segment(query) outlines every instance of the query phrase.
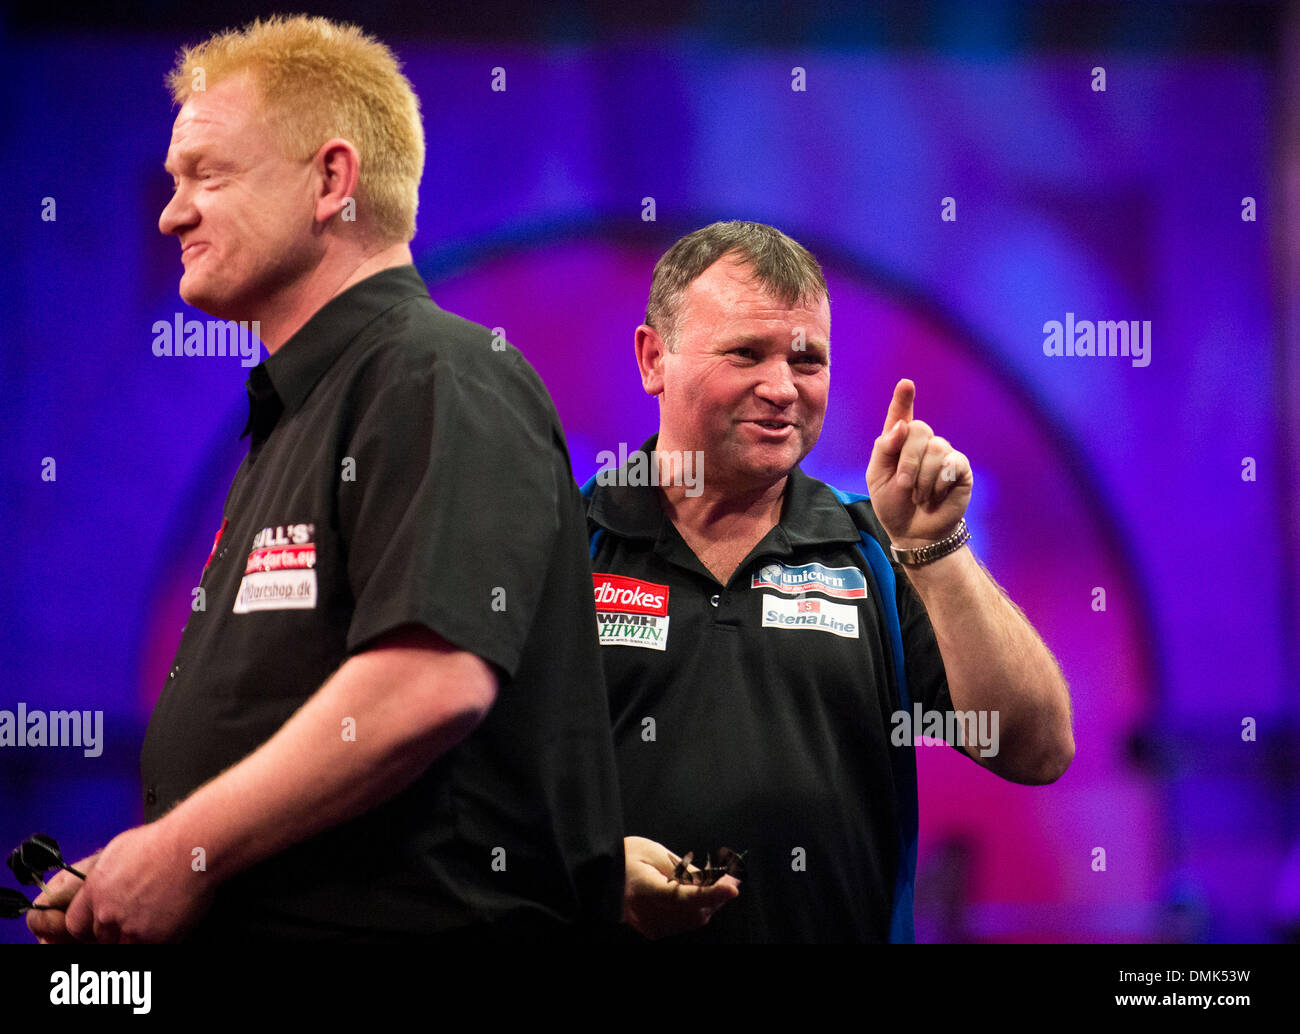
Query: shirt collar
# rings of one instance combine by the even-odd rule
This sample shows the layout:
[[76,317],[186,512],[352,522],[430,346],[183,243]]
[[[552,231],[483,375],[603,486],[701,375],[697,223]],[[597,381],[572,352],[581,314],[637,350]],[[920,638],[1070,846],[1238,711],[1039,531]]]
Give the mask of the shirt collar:
[[282,413],[292,414],[300,408],[318,382],[363,329],[394,306],[411,297],[428,297],[428,289],[413,264],[383,270],[354,285],[328,301],[279,349],[251,371],[247,384],[250,406],[249,419],[242,436],[253,433],[255,443],[268,437]]
[[246,385],[249,403],[249,414],[247,423],[240,437],[252,435],[251,448],[255,449],[268,438],[284,409],[283,405],[262,363],[251,370]]
[[[826,484],[808,476],[796,465],[787,476],[781,521],[764,540],[765,551],[788,556],[795,548],[832,543],[857,543],[859,532],[845,506]],[[666,516],[660,506],[657,490],[652,486],[630,486],[620,476],[615,484],[599,485],[593,497],[589,515],[594,522],[619,537],[660,540]],[[658,434],[647,439],[636,452],[649,453],[654,449]]]

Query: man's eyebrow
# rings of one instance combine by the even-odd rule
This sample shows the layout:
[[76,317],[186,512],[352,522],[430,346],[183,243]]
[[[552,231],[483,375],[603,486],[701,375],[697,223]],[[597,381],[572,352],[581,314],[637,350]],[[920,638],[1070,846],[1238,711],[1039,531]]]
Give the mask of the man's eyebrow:
[[200,150],[187,149],[168,156],[163,165],[164,171],[174,175],[174,167],[192,167],[203,161],[208,166],[219,171],[228,171],[238,168],[237,163],[228,159],[219,159],[205,156],[204,152]]
[[[719,342],[722,347],[735,347],[739,346],[750,347],[768,345],[773,339],[766,335],[745,334],[723,340]],[[823,338],[814,336],[806,336],[805,341],[807,347],[811,349],[825,350],[829,349],[829,341]]]
[[197,158],[197,153],[192,151],[178,151],[180,152],[169,153],[163,164],[164,171],[170,174],[175,175],[175,168],[193,165]]
[[717,341],[719,347],[749,347],[766,346],[770,341],[770,337],[759,334],[743,334],[730,337],[722,338]]

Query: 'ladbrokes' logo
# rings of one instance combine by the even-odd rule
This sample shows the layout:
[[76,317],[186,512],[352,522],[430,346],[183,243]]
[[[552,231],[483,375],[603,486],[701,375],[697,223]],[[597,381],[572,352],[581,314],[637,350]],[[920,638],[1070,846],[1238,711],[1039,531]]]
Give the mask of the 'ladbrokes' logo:
[[611,574],[595,574],[593,578],[594,586],[594,602],[598,611],[610,611],[666,615],[669,587]]
[[601,645],[635,646],[662,651],[666,649],[669,623],[668,610],[669,586],[606,573],[595,573],[593,577],[595,606],[597,611],[598,639]]

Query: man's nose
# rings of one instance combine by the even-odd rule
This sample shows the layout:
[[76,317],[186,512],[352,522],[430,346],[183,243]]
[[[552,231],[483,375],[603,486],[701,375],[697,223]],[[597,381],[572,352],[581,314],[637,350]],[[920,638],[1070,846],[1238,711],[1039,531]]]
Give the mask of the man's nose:
[[762,379],[756,391],[762,398],[782,407],[792,404],[798,396],[789,362],[784,356],[779,356],[764,364]]
[[160,214],[158,225],[160,232],[164,234],[177,234],[195,221],[195,215],[192,203],[184,187],[175,191],[169,201]]

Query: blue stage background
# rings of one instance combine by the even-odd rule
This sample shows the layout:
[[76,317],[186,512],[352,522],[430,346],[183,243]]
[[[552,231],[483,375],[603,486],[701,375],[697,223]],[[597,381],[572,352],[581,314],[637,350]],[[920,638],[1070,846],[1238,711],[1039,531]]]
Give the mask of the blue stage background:
[[[844,489],[864,492],[863,471],[897,377],[917,381],[917,413],[972,458],[974,548],[1057,653],[1073,691],[1078,751],[1072,770],[1050,789],[1010,786],[939,749],[921,750],[922,844],[917,934],[926,940],[1275,940],[1300,928],[1300,855],[1285,863],[1297,834],[1295,539],[1284,481],[1299,468],[1281,417],[1287,367],[1277,309],[1275,83],[1268,52],[1149,46],[1140,26],[1090,49],[1036,48],[1012,29],[984,36],[975,18],[924,46],[893,47],[854,32],[783,45],[769,22],[728,36],[704,16],[645,33],[557,31],[534,40],[386,35],[421,97],[429,151],[413,253],[440,306],[503,329],[539,369],[558,403],[579,481],[596,470],[596,454],[655,430],[655,404],[641,393],[631,349],[655,258],[683,232],[726,217],[770,221],[809,246],[827,268],[832,298],[832,399],[823,438],[804,468]],[[174,113],[161,83],[178,45],[204,32],[9,31],[5,46],[3,376],[0,521],[6,566],[0,597],[0,708],[103,709],[103,753],[0,746],[0,839],[46,830],[79,857],[141,819],[137,751],[241,454],[246,370],[233,358],[158,358],[150,351],[155,320],[195,316],[178,298],[179,245],[156,230],[171,184],[162,167]],[[1044,323],[1081,319],[1151,321],[1151,361],[1044,356]],[[26,939],[18,923],[0,926],[0,939]]]

